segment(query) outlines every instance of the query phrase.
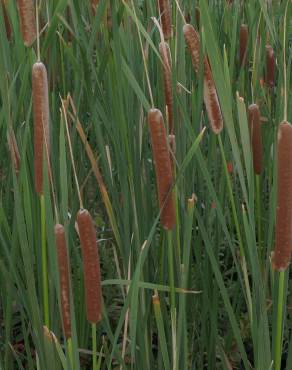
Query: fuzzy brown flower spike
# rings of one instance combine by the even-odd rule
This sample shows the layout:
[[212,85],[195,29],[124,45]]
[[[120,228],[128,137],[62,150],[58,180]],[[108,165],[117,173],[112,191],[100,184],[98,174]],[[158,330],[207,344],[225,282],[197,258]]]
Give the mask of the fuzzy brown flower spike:
[[161,42],[159,45],[159,50],[163,63],[163,76],[164,86],[165,104],[167,108],[168,116],[169,133],[173,134],[174,127],[173,108],[173,95],[172,91],[171,70],[171,63],[170,50],[168,44],[165,42]]
[[64,226],[60,224],[56,224],[54,228],[55,240],[57,251],[58,263],[60,283],[61,303],[62,313],[62,319],[64,331],[65,338],[67,339],[71,337],[71,330],[70,307],[70,288],[69,261],[66,242]]
[[148,114],[148,122],[150,130],[156,177],[160,210],[161,210],[161,224],[165,229],[170,230],[174,228],[176,223],[174,200],[173,193],[171,190],[173,183],[173,179],[169,148],[167,144],[167,138],[162,113],[157,109],[151,109]]
[[22,36],[24,43],[24,45],[28,47],[32,45],[36,38],[37,33],[36,30],[36,14],[34,5],[33,0],[17,0],[17,5],[20,21],[20,25]]
[[261,129],[260,114],[259,108],[257,104],[251,104],[248,109],[248,116],[250,132],[252,148],[253,156],[253,165],[255,174],[260,175],[262,171],[263,150],[262,143]]
[[85,296],[86,304],[87,320],[92,323],[98,323],[101,319],[101,299],[102,301],[101,283],[100,266],[97,242],[93,221],[89,212],[85,209],[80,209],[77,214],[77,221],[79,232],[81,246],[84,271]]
[[239,49],[239,53],[240,65],[242,66],[246,65],[247,59],[247,53],[248,35],[248,27],[246,24],[242,24],[240,27]]
[[159,10],[159,11],[161,15],[161,20],[162,28],[165,40],[167,40],[171,38],[172,34],[171,15],[171,8],[169,0],[158,0]]
[[32,87],[33,105],[34,127],[34,162],[35,184],[36,193],[41,194],[43,189],[43,156],[45,153],[45,143],[47,144],[49,153],[50,142],[49,112],[48,85],[46,66],[42,63],[38,62],[33,65],[32,74]]
[[290,263],[292,243],[292,126],[287,122],[285,121],[280,124],[278,131],[278,156],[277,161],[278,165],[277,178],[277,197],[276,220],[276,229],[275,248],[272,260],[274,269],[278,271],[282,271],[286,270]]
[[[223,121],[219,102],[215,85],[210,66],[208,60],[206,56],[204,56],[204,101],[206,108],[212,131],[216,134],[220,133],[223,127]],[[200,39],[199,35],[192,25],[186,24],[183,28],[184,35],[187,46],[191,55],[193,67],[198,75],[200,64]]]

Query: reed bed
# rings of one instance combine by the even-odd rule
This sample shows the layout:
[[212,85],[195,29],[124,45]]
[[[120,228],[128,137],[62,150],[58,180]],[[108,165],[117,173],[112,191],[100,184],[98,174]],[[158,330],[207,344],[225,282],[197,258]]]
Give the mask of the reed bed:
[[[291,72],[292,6],[291,1],[220,1],[214,0],[138,1],[0,1],[0,139],[0,369],[112,370],[250,369],[269,370],[292,369],[290,274],[292,212],[291,107],[292,76]],[[107,28],[105,20],[110,10],[110,23]]]

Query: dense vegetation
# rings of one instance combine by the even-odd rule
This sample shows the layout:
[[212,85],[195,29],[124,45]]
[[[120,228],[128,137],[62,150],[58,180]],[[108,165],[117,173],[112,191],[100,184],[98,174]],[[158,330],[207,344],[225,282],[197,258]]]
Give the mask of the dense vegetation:
[[245,369],[268,370],[292,369],[291,306],[291,281],[288,273],[292,239],[292,151],[291,126],[283,121],[292,122],[292,3],[288,0],[175,0],[101,0],[97,1],[55,0],[33,2],[29,0],[2,0],[0,9],[0,369],[174,369]]

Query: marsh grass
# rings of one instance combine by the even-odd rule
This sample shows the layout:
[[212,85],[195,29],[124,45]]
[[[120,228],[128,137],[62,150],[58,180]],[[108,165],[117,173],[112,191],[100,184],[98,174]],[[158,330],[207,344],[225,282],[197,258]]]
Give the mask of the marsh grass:
[[[278,170],[286,171],[292,162],[289,153],[280,166],[277,161],[277,135],[279,123],[285,120],[292,122],[291,92],[292,7],[290,2],[191,0],[171,1],[172,36],[168,42],[172,66],[168,70],[173,99],[172,105],[175,148],[168,142],[166,159],[172,177],[165,192],[172,193],[175,227],[166,231],[161,223],[163,209],[157,192],[155,166],[147,117],[149,110],[155,106],[160,112],[167,112],[163,76],[163,55],[159,52],[161,16],[157,1],[115,1],[99,0],[94,13],[90,1],[53,0],[39,2],[40,38],[29,47],[24,46],[16,1],[9,1],[0,7],[0,177],[1,181],[0,202],[0,367],[7,370],[20,369],[137,369],[274,369],[274,359],[279,369],[292,369],[289,255],[285,260],[286,273],[281,274],[274,270],[271,258],[275,240]],[[42,204],[34,186],[34,143],[32,85],[32,68],[39,54],[48,73],[48,97],[51,125],[50,162],[42,152]],[[85,281],[87,275],[76,225],[81,196],[83,205],[90,212],[92,245],[99,251],[102,298],[92,311],[101,321],[92,325],[87,320]],[[71,338],[67,341],[62,324],[62,304],[54,226],[60,222],[66,235],[71,278],[70,301]],[[206,62],[209,67],[225,127],[215,136],[204,101]],[[258,174],[254,172],[252,143],[249,128],[248,106],[257,103],[260,113],[262,148],[262,171]],[[188,16],[188,23],[196,27],[199,43],[194,67],[185,40],[183,13]],[[46,245],[47,304],[43,299],[44,293],[41,245]],[[272,45],[274,58],[273,85],[267,52],[266,45]],[[245,42],[246,59],[240,41],[241,24],[248,26]],[[11,39],[4,26],[7,16],[11,25]],[[92,287],[92,299],[99,289],[97,281]],[[76,190],[75,171],[82,195]],[[104,20],[110,11],[110,27]],[[169,112],[162,115],[165,124],[169,118]],[[164,138],[167,143],[169,133],[165,129]],[[290,193],[288,184],[284,194]]]

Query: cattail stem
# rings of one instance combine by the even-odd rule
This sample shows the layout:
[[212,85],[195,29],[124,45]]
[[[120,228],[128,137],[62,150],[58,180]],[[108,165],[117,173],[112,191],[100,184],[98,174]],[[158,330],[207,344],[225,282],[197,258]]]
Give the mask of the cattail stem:
[[74,369],[73,351],[72,343],[72,339],[71,337],[67,339],[67,341],[68,355],[69,359],[72,369]]
[[43,291],[43,300],[44,320],[45,326],[49,328],[49,298],[48,289],[49,291],[48,283],[48,279],[47,256],[46,233],[46,218],[45,203],[45,199],[43,194],[40,195],[41,218],[41,239],[42,261],[42,269]]
[[173,365],[173,369],[175,370],[176,369],[177,357],[177,347],[176,324],[176,306],[175,293],[174,270],[173,245],[172,230],[167,230],[166,232],[167,236],[168,254],[168,267],[169,275],[170,297],[170,301],[171,321],[172,335],[172,339]]
[[275,67],[275,62],[274,51],[271,45],[266,45],[266,74],[265,79],[266,85],[270,87],[271,89],[274,85],[274,81]]
[[92,351],[93,361],[93,365],[92,369],[95,370],[97,370],[97,340],[96,327],[96,323],[92,323]]
[[274,364],[274,369],[277,370],[281,370],[282,343],[283,331],[283,324],[284,304],[284,300],[285,278],[285,271],[280,271],[279,273],[278,280],[279,278],[278,285],[277,306],[277,310],[276,333],[275,341]]
[[256,175],[260,175],[262,171],[263,151],[262,139],[261,132],[261,127],[260,114],[259,107],[255,104],[251,104],[248,108],[248,116],[250,133],[252,150],[253,158],[253,165],[254,171]]

